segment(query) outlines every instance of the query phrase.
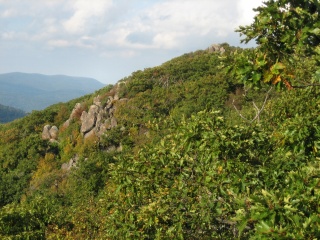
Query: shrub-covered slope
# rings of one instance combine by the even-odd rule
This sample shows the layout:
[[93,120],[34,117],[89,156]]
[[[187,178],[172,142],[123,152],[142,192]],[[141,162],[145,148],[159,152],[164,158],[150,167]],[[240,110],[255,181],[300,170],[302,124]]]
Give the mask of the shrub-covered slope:
[[[313,87],[278,93],[266,86],[257,91],[243,87],[225,67],[233,64],[235,54],[249,54],[251,50],[237,49],[224,44],[225,54],[202,51],[193,52],[171,60],[160,66],[135,72],[114,86],[107,86],[94,94],[52,106],[42,111],[35,111],[23,118],[8,124],[0,125],[0,198],[0,236],[4,238],[33,239],[202,239],[297,238],[319,238],[319,151],[320,145],[319,90]],[[81,132],[83,110],[87,112],[98,96],[103,108],[107,108],[112,102],[112,114],[117,123],[100,136],[92,135],[85,138]],[[41,133],[45,125],[56,126],[60,129],[57,141],[42,140]],[[66,126],[65,123],[77,102],[82,106]]]
[[252,25],[237,30],[246,36],[245,41],[255,39],[258,45],[255,49],[239,49],[223,44],[224,52],[196,51],[171,60],[157,67],[135,72],[115,85],[106,87],[93,94],[66,103],[52,106],[43,111],[34,112],[22,119],[0,126],[0,237],[10,239],[320,239],[320,161],[319,35],[319,15],[320,7],[317,1],[298,1],[281,0],[264,2],[264,6],[256,9],[257,14]]

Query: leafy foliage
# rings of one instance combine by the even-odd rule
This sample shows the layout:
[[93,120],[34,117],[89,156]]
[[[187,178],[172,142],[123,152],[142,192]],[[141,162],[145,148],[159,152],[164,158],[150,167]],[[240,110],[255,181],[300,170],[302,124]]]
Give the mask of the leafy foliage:
[[243,55],[239,56],[240,71],[236,72],[245,83],[259,85],[260,81],[280,86],[285,86],[290,90],[292,87],[293,83],[297,83],[297,79],[303,82],[311,83],[311,79],[304,76],[301,80],[297,75],[296,68],[296,62],[305,66],[313,66],[308,74],[314,75],[319,66],[319,52],[320,34],[319,15],[320,7],[317,0],[308,1],[302,0],[294,1],[287,0],[265,1],[264,5],[254,10],[259,13],[254,17],[254,22],[248,26],[240,26],[237,31],[246,36],[242,41],[247,43],[254,38],[258,46],[249,56]]
[[[303,22],[310,17],[318,17],[317,13],[311,11],[314,6],[319,7],[315,1],[282,1],[267,1],[264,7],[259,8],[254,24],[250,27],[239,28],[248,36],[256,38],[260,46],[254,49],[241,49],[222,44],[226,51],[223,55],[201,51],[190,53],[171,60],[159,66],[135,72],[123,79],[115,86],[108,86],[93,94],[65,103],[54,105],[43,111],[35,111],[23,118],[0,126],[0,208],[0,237],[6,239],[275,239],[319,239],[320,157],[320,94],[314,83],[319,80],[317,46],[312,44],[317,41],[317,22]],[[112,98],[117,126],[107,130],[102,137],[93,136],[84,138],[80,132],[82,111],[87,109],[98,94],[104,105]],[[286,42],[277,43],[287,34],[282,29],[272,30],[274,24],[290,28],[301,22],[312,28],[311,32],[303,30],[299,39],[292,35],[293,45],[280,45]],[[59,126],[59,143],[50,143],[41,139],[42,127],[47,124]],[[303,77],[305,83],[312,83],[313,87],[296,88],[292,91],[271,91],[269,84],[273,83],[280,87],[288,80],[292,87]],[[82,107],[66,128],[64,124],[77,101]],[[283,50],[285,54],[277,57],[275,47]],[[246,121],[242,116],[248,119],[258,116],[259,121]],[[72,168],[66,170],[63,166],[73,163]]]

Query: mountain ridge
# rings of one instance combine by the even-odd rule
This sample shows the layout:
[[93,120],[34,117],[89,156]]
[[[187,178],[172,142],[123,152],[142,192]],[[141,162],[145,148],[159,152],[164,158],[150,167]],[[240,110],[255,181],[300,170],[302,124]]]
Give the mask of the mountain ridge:
[[[287,221],[289,230],[302,229],[306,221],[311,223],[307,230],[318,235],[319,223],[319,139],[320,133],[319,102],[319,89],[300,89],[282,92],[270,91],[270,86],[264,85],[258,90],[245,88],[226,67],[235,65],[234,57],[252,54],[254,50],[231,47],[224,44],[225,53],[200,50],[182,55],[158,66],[136,71],[113,86],[109,85],[95,92],[64,103],[55,104],[41,111],[34,111],[23,118],[0,126],[0,194],[0,237],[9,238],[20,236],[24,239],[124,239],[178,239],[235,239],[235,230],[241,232],[245,239],[258,234],[261,224],[272,223],[276,214]],[[291,216],[300,218],[298,227],[290,221]],[[281,226],[283,221],[279,221],[275,227]],[[301,209],[297,216],[297,209]]]
[[1,86],[0,93],[0,103],[7,106],[11,106],[15,108],[21,109],[27,112],[31,112],[33,110],[39,110],[61,101],[64,102],[93,92],[101,88],[105,85],[95,79],[83,77],[75,77],[63,75],[47,75],[36,73],[31,73],[14,72],[8,73],[0,74],[0,82]]
[[0,104],[0,124],[2,123],[6,123],[14,120],[18,118],[20,118],[26,116],[26,114],[23,110],[8,106],[7,106]]

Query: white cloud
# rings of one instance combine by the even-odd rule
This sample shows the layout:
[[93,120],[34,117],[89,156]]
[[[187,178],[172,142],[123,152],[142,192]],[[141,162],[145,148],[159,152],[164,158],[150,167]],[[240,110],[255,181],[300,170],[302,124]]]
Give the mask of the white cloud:
[[133,50],[154,49],[171,49],[182,48],[196,39],[210,37],[214,39],[216,35],[220,38],[225,37],[234,29],[237,17],[237,8],[229,9],[228,7],[234,0],[218,1],[206,0],[196,1],[186,0],[188,1],[174,0],[169,1],[160,1],[141,9],[136,8],[130,12],[124,12],[123,15],[128,15],[132,14],[130,18],[124,18],[113,22],[112,28],[107,31],[100,33],[101,46],[112,46],[115,48],[127,48],[129,52]]
[[15,9],[7,9],[1,13],[0,16],[2,18],[9,18],[14,16],[17,15],[17,11],[16,13]]
[[50,40],[48,41],[48,45],[52,47],[67,47],[71,45],[71,43],[66,40],[60,39],[56,39],[54,40]]
[[85,31],[91,28],[93,24],[105,15],[112,5],[112,0],[77,0],[74,2],[72,2],[71,7],[73,9],[73,13],[71,17],[67,20],[63,22],[63,26],[64,26],[66,31],[72,33],[85,33]]
[[247,25],[253,22],[253,19],[256,14],[253,10],[253,8],[256,8],[262,5],[262,0],[256,1],[258,0],[238,0],[239,2],[237,6],[238,6],[238,10],[240,14],[240,17],[238,21],[238,25]]
[[[259,0],[196,0],[161,0],[157,1],[123,0],[53,0],[28,0],[29,4],[21,0],[12,0],[4,4],[4,10],[0,16],[15,19],[27,15],[32,18],[25,33],[30,35],[30,40],[41,41],[51,46],[65,46],[65,44],[55,44],[58,38],[78,47],[89,47],[93,49],[100,47],[126,48],[131,51],[135,49],[171,49],[188,45],[197,38],[218,38],[226,38],[241,24],[248,24],[253,17],[252,6],[259,6]],[[84,39],[90,35],[90,43]],[[15,32],[17,29],[11,29],[7,32]]]
[[[241,43],[234,30],[240,25],[246,25],[251,23],[254,15],[252,8],[261,5],[263,0],[0,0],[0,49],[2,54],[0,60],[19,55],[10,53],[15,50],[22,55],[24,47],[28,48],[26,58],[32,55],[33,50],[39,58],[46,58],[50,63],[57,62],[57,69],[66,66],[61,64],[61,59],[55,59],[59,54],[62,59],[68,56],[76,58],[83,57],[89,67],[94,60],[97,65],[104,65],[98,61],[109,61],[107,65],[123,67],[134,70],[145,64],[152,66],[162,61],[186,52],[203,49],[214,43],[228,42],[234,45]],[[11,65],[16,63],[16,60],[12,60]],[[87,60],[89,54],[91,57],[91,61]],[[98,72],[105,72],[101,68]],[[128,63],[122,65],[122,61]],[[5,50],[8,54],[4,55]]]

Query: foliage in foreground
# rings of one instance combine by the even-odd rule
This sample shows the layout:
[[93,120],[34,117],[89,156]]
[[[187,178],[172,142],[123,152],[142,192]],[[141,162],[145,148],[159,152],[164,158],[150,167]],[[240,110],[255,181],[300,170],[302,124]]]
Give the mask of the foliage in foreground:
[[[319,97],[310,107],[310,115],[297,114],[275,128],[270,128],[259,125],[226,126],[223,117],[216,111],[200,112],[186,121],[176,125],[176,129],[170,134],[162,139],[157,145],[143,148],[136,157],[118,159],[117,164],[111,164],[113,178],[117,187],[113,200],[106,204],[109,214],[106,221],[107,236],[111,238],[124,236],[129,239],[232,239],[236,238],[247,239],[312,239],[320,237],[319,225],[320,219],[320,188],[319,183],[320,173],[319,144],[320,136]],[[314,95],[306,93],[296,103]],[[295,111],[291,108],[287,111]]]
[[[300,24],[309,17],[316,21],[319,16],[314,7],[320,8],[317,1],[298,1],[281,0],[267,2],[255,19],[255,24],[242,30],[248,37],[257,36],[259,47],[255,49],[235,49],[225,44],[226,51],[223,56],[202,51],[183,55],[158,67],[136,72],[118,84],[120,97],[126,98],[126,104],[116,104],[115,114],[119,125],[105,134],[104,138],[99,139],[94,136],[85,140],[80,133],[80,113],[70,124],[68,128],[61,127],[77,101],[82,102],[84,111],[92,103],[93,95],[84,97],[65,104],[59,104],[40,112],[34,112],[22,119],[6,125],[0,125],[0,197],[0,237],[6,239],[316,239],[320,238],[320,153],[320,95],[315,83],[320,80],[318,46],[319,26],[317,21],[308,22],[310,28],[302,33],[303,39],[296,39],[295,31],[288,39],[282,36],[286,31],[274,32],[268,21],[290,28],[292,24]],[[40,139],[41,129],[46,124],[60,126],[59,143],[51,144]],[[278,86],[287,85],[292,89],[292,79],[298,82],[302,76],[306,81],[303,86],[287,92],[275,93],[265,87],[270,83]],[[63,171],[60,166],[75,156],[79,158],[77,166],[70,171]],[[114,89],[110,88],[101,89],[96,95],[102,95],[105,103]],[[123,152],[109,152],[109,144],[122,145]],[[277,58],[277,47],[287,47],[284,58]],[[259,87],[261,92],[248,91],[248,86]],[[295,14],[303,16],[299,21]],[[294,41],[293,48],[287,44]],[[277,46],[268,49],[269,44]]]
[[[54,239],[58,238],[73,239],[229,239],[312,239],[320,237],[319,227],[320,201],[320,107],[319,91],[310,89],[287,93],[267,104],[264,117],[260,124],[241,123],[230,126],[219,110],[202,111],[178,122],[172,117],[161,123],[168,129],[167,134],[156,143],[147,145],[135,154],[126,153],[115,156],[104,154],[91,150],[91,159],[82,163],[69,178],[61,182],[59,189],[41,192],[32,195],[20,204],[11,203],[0,210],[0,232],[2,237],[15,237],[15,239]],[[158,121],[148,126],[154,131],[159,131]]]

